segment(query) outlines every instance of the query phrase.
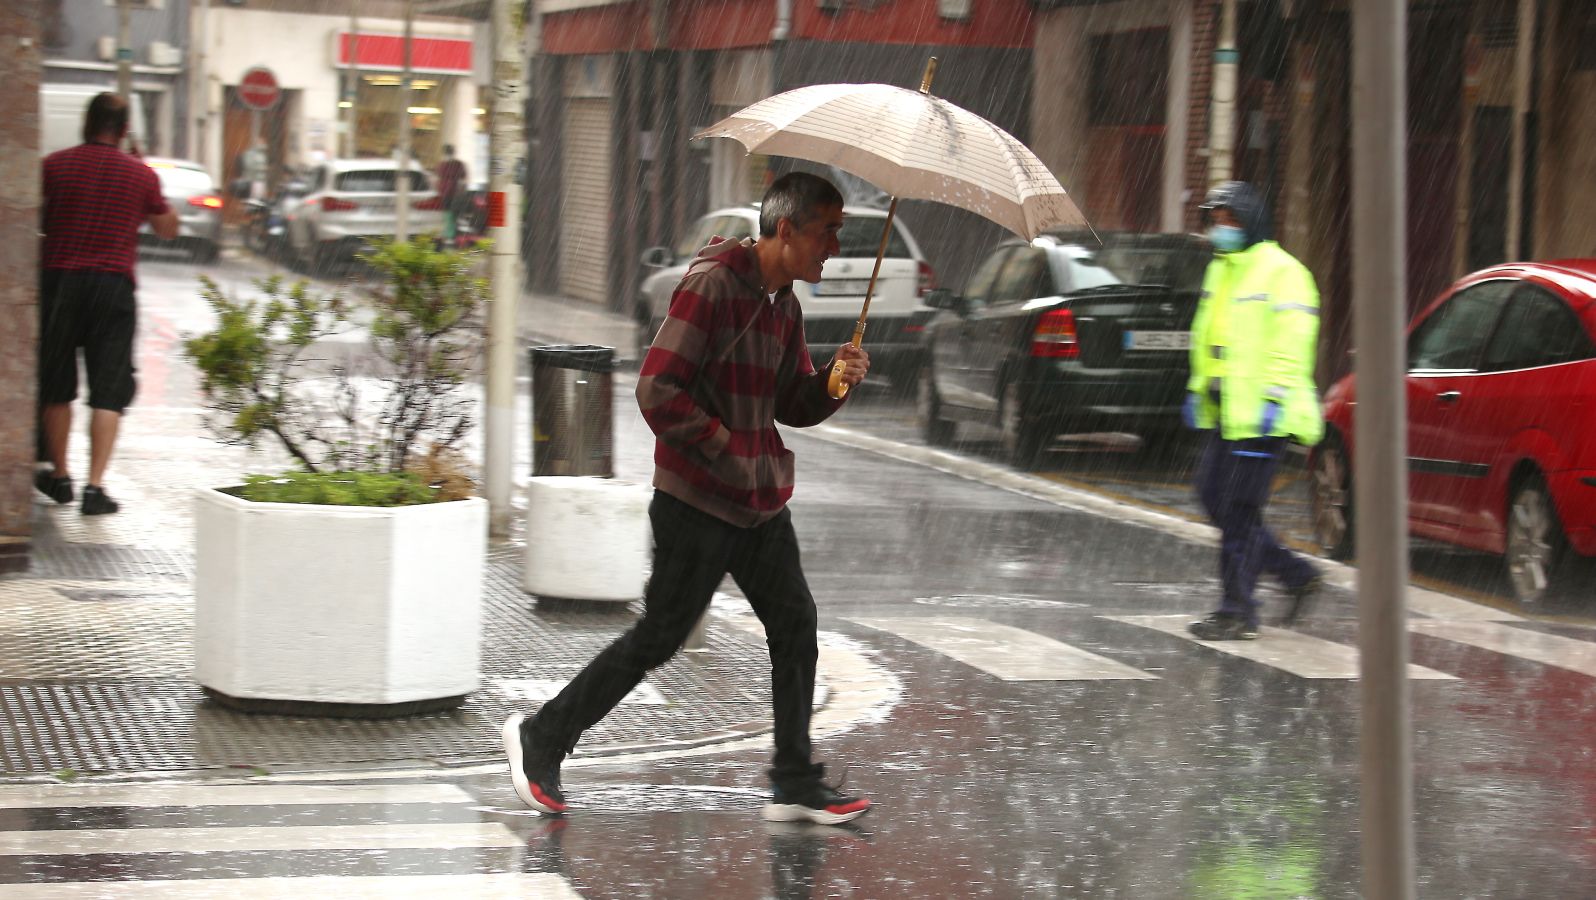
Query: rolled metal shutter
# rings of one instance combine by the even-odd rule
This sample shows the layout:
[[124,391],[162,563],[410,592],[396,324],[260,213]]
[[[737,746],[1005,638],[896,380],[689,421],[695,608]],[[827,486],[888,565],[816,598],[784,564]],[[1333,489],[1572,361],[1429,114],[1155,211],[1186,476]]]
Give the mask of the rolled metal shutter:
[[563,164],[564,193],[562,211],[563,226],[560,247],[560,292],[569,297],[603,304],[608,303],[609,248],[612,237],[611,213],[615,203],[611,182],[611,101],[607,99],[583,98],[566,100]]

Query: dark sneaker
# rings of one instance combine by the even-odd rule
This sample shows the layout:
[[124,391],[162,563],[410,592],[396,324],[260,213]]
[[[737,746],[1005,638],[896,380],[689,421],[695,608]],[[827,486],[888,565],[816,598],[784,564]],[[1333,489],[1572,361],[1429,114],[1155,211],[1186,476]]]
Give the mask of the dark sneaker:
[[1214,613],[1204,619],[1190,624],[1187,629],[1198,639],[1208,641],[1255,640],[1258,636],[1257,626],[1249,624],[1239,617],[1222,613]]
[[40,470],[35,473],[34,484],[36,489],[58,504],[64,505],[70,503],[74,495],[72,478],[68,476],[56,478],[51,471]]
[[106,494],[102,487],[94,485],[86,485],[82,492],[81,507],[81,514],[87,516],[109,514],[119,512],[120,505]]
[[1323,585],[1323,576],[1316,573],[1306,582],[1300,586],[1287,588],[1286,593],[1289,599],[1289,604],[1280,624],[1288,626],[1294,624],[1311,609]]
[[762,818],[769,822],[784,822],[807,821],[823,825],[835,825],[853,820],[869,811],[871,804],[869,800],[862,797],[844,796],[834,787],[818,780],[800,787],[785,789],[779,786],[774,787],[771,801],[762,811]]
[[503,728],[502,735],[513,784],[518,797],[531,808],[546,815],[561,815],[567,810],[560,783],[558,757],[551,764],[546,754],[540,754],[532,741],[527,737],[523,724],[526,718],[521,712],[509,717]]

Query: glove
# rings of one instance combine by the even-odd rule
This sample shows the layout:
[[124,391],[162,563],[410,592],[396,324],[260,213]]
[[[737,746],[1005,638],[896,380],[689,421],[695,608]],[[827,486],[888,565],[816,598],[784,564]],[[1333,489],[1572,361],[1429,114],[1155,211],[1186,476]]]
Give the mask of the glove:
[[1259,426],[1260,435],[1266,437],[1270,436],[1279,420],[1281,411],[1281,407],[1278,402],[1270,400],[1265,402]]
[[1197,430],[1198,396],[1194,393],[1188,393],[1182,408],[1181,417],[1183,423],[1188,429]]

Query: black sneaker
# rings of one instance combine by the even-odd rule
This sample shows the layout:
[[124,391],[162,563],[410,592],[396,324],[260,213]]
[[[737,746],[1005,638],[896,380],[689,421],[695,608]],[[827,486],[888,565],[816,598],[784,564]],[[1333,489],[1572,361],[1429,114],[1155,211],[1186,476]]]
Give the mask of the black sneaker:
[[824,825],[835,825],[853,820],[869,811],[871,804],[867,798],[842,795],[837,788],[817,780],[803,786],[792,788],[773,787],[772,800],[762,811],[762,818],[769,822],[783,822],[806,821]]
[[64,505],[70,503],[74,496],[72,477],[66,476],[58,478],[54,476],[53,472],[46,470],[40,470],[35,473],[34,484],[35,488],[58,504]]
[[1290,601],[1280,624],[1288,626],[1294,624],[1309,611],[1321,590],[1323,585],[1323,575],[1315,573],[1307,582],[1297,587],[1285,589]]
[[1226,613],[1214,613],[1204,619],[1190,624],[1187,629],[1198,639],[1208,641],[1255,640],[1258,636],[1257,626],[1249,624],[1243,619]]
[[102,487],[94,485],[86,485],[82,492],[81,507],[81,514],[87,516],[109,514],[119,512],[120,505],[106,494]]
[[526,717],[520,712],[509,717],[503,728],[502,735],[513,784],[518,797],[531,808],[546,815],[563,815],[566,807],[560,783],[560,766],[558,757],[549,763],[547,753],[540,753],[523,728]]

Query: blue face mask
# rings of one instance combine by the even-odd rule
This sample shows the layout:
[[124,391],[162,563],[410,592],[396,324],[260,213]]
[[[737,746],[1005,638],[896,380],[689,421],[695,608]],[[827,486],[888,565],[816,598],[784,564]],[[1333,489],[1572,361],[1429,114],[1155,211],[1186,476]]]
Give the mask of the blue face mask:
[[1238,226],[1220,225],[1215,224],[1209,227],[1207,234],[1208,238],[1216,250],[1220,252],[1234,252],[1245,248],[1246,236],[1244,230]]

